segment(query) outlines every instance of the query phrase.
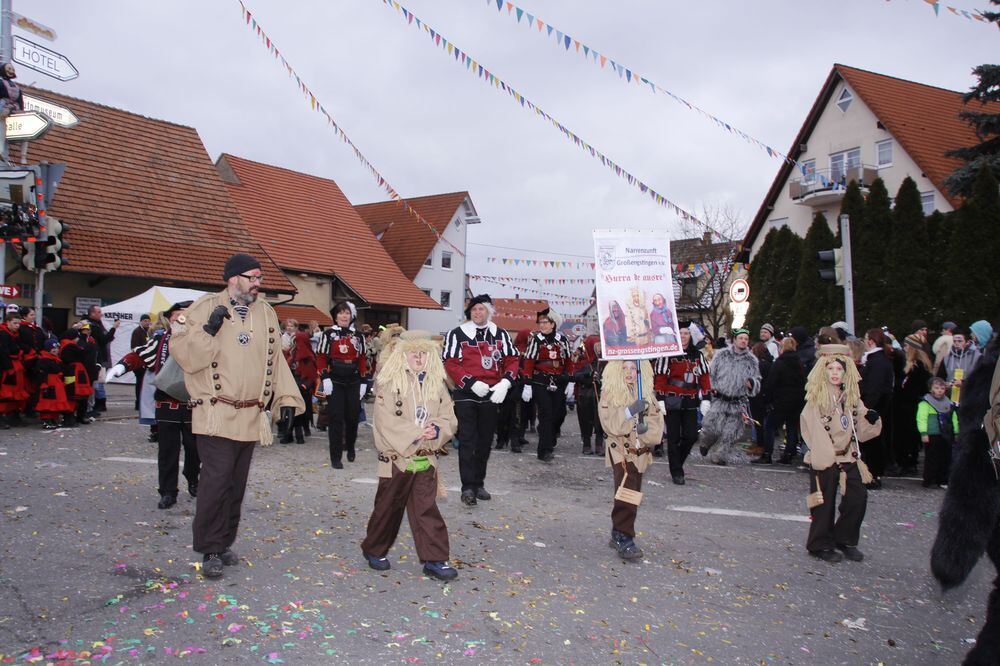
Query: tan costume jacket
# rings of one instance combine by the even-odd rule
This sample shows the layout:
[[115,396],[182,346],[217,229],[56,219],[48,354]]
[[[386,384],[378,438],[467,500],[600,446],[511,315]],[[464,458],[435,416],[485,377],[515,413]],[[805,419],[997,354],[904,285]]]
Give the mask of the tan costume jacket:
[[612,406],[602,397],[599,406],[599,417],[606,436],[606,467],[610,467],[614,464],[620,464],[624,461],[633,463],[641,474],[652,462],[652,448],[660,443],[664,428],[664,418],[656,400],[650,400],[644,419],[649,428],[642,436],[636,433],[637,418],[626,418],[625,407]]
[[[401,471],[405,471],[418,451],[436,452],[451,440],[457,428],[457,420],[452,399],[447,390],[442,390],[440,399],[433,402],[429,401],[425,404],[427,412],[424,425],[437,425],[440,430],[438,437],[433,440],[421,440],[424,426],[418,425],[416,414],[416,378],[408,370],[407,377],[410,382],[410,390],[404,394],[391,393],[377,384],[374,396],[374,442],[379,455],[378,477],[391,478],[393,463]],[[424,453],[433,467],[437,465],[437,455]]]
[[823,416],[815,405],[808,403],[800,416],[800,425],[802,437],[810,448],[803,461],[815,470],[824,470],[838,463],[856,463],[860,454],[853,442],[852,432],[856,431],[859,442],[864,442],[872,439],[880,434],[882,429],[881,417],[873,426],[863,417],[869,409],[859,400],[857,407],[847,414],[846,428],[838,411],[831,416]]
[[[281,339],[277,315],[269,304],[259,300],[250,305],[245,321],[231,308],[228,290],[198,298],[172,325],[170,353],[185,372],[185,383],[194,405],[192,411],[192,429],[195,434],[221,437],[243,442],[259,442],[265,446],[272,442],[271,425],[266,408],[276,415],[282,406],[294,406],[297,415],[306,410],[294,379],[281,351]],[[202,330],[211,313],[219,304],[229,308],[231,318],[225,320],[215,337]],[[252,406],[237,408],[223,401],[253,402]]]

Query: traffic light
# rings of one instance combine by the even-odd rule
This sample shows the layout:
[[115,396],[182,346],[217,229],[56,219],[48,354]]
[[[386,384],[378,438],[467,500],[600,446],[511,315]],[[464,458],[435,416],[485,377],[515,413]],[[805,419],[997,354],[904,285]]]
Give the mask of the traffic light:
[[70,246],[62,239],[62,235],[69,227],[53,217],[48,219],[47,240],[36,243],[41,248],[36,248],[36,259],[38,268],[48,271],[58,271],[65,261],[62,257],[62,251]]
[[845,286],[844,269],[842,249],[839,249],[820,251],[818,255],[821,262],[830,262],[831,266],[820,268],[819,273],[821,280],[834,281],[836,285]]
[[23,267],[31,272],[36,269],[35,261],[36,253],[36,247],[37,243],[26,242],[21,245],[22,249],[22,255],[21,262]]

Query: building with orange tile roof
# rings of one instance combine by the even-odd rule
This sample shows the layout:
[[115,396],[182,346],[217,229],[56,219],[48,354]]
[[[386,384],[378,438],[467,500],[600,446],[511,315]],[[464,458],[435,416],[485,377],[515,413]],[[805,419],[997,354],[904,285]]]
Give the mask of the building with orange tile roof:
[[[32,165],[44,160],[67,165],[49,208],[49,215],[68,224],[63,270],[45,274],[46,313],[57,330],[76,320],[77,299],[97,299],[106,303],[118,302],[158,285],[214,290],[223,288],[222,269],[227,258],[235,252],[246,252],[260,259],[265,277],[264,290],[276,298],[288,298],[296,289],[247,230],[230,199],[199,136],[193,128],[45,90],[24,87],[24,91],[72,110],[80,122],[70,129],[54,125],[42,139],[29,143],[28,160]],[[17,269],[4,282],[24,286],[18,304],[27,305],[33,300],[35,273]],[[6,247],[8,273],[21,261]],[[11,155],[20,154],[16,145]]]
[[357,211],[407,278],[443,307],[438,311],[410,309],[409,315],[410,327],[443,333],[450,330],[464,321],[463,306],[467,277],[465,257],[467,246],[468,226],[481,223],[468,191],[408,198],[405,202],[419,213],[428,224],[417,219],[400,203],[393,201],[354,206]]
[[958,114],[970,108],[962,102],[963,93],[935,87],[835,63],[787,154],[805,168],[783,162],[744,239],[743,246],[755,253],[769,229],[788,225],[797,235],[804,236],[816,212],[822,212],[834,228],[847,182],[857,180],[864,188],[878,176],[893,197],[907,175],[917,183],[926,215],[935,210],[948,213],[961,203],[944,189],[944,181],[963,161],[946,156],[947,151],[980,143],[974,131]]
[[252,235],[269,253],[298,291],[293,303],[309,305],[328,312],[337,301],[349,298],[359,307],[358,322],[375,326],[393,323],[409,326],[408,313],[411,309],[440,310],[439,304],[414,285],[392,259],[333,180],[249,160],[229,154],[222,154],[216,162],[216,167],[242,219]]

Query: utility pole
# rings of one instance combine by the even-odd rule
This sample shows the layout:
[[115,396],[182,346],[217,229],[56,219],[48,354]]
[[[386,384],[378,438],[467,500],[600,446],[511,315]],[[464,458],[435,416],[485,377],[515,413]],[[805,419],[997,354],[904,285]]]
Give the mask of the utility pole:
[[850,225],[849,215],[843,214],[839,216],[842,244],[842,256],[844,281],[845,317],[850,332],[857,335],[855,328],[854,301]]
[[[11,31],[12,15],[12,0],[0,0],[0,66],[12,61],[13,52]],[[0,280],[6,280],[6,265],[7,243],[2,243],[0,247]],[[0,128],[0,155],[7,155],[6,128],[6,119],[0,118],[0,122],[4,122],[4,126]]]

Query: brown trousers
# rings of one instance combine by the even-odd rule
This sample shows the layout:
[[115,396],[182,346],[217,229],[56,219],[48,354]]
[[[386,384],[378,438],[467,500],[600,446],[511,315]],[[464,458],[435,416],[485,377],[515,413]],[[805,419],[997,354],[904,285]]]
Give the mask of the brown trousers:
[[807,549],[811,552],[831,550],[837,545],[857,546],[860,538],[860,530],[867,508],[867,490],[862,482],[860,472],[856,464],[843,464],[846,475],[846,493],[842,496],[839,508],[839,517],[835,517],[840,471],[836,466],[820,471],[810,470],[810,491],[820,488],[824,498],[824,503],[810,510],[812,519],[807,540]]
[[367,534],[361,545],[363,552],[378,557],[385,557],[396,539],[405,509],[413,537],[420,562],[435,561],[447,561],[449,557],[449,544],[447,527],[436,504],[437,484],[436,468],[432,468],[422,472],[402,472],[393,464],[391,478],[380,478],[372,514],[367,525]]
[[195,517],[193,523],[193,549],[200,553],[222,553],[234,543],[241,518],[241,507],[244,496],[253,453],[256,442],[241,442],[215,436],[197,435],[196,440],[201,466]]
[[[613,502],[612,517],[613,529],[631,537],[635,536],[634,524],[637,513],[638,506],[617,500]],[[626,488],[636,491],[641,491],[642,475],[631,462],[627,462],[628,477],[625,483]],[[614,493],[621,485],[625,471],[621,463],[612,464],[614,479]]]

